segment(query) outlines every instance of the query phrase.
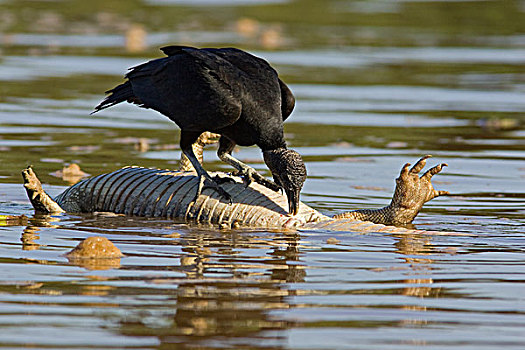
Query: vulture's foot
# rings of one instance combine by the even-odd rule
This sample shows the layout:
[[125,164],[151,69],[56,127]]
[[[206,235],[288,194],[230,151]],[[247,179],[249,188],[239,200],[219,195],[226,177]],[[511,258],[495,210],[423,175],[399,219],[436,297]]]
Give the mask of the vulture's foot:
[[222,176],[216,175],[213,177],[213,181],[219,185],[226,183],[235,184],[236,182],[234,179],[229,176]]
[[281,187],[276,184],[272,181],[267,179],[256,171],[256,170],[251,167],[247,166],[241,170],[236,173],[237,176],[241,176],[246,187],[248,187],[252,182],[256,182],[276,192],[280,192]]
[[201,194],[204,189],[209,188],[214,190],[223,198],[229,201],[230,204],[232,204],[232,199],[231,195],[218,184],[215,180],[210,177],[205,175],[201,175],[200,177],[199,184],[196,195],[195,194],[194,201],[198,200],[197,199]]

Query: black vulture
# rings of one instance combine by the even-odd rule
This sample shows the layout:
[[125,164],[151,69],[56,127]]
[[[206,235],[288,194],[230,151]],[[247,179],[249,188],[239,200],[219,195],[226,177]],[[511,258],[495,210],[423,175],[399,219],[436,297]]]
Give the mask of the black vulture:
[[[234,167],[250,181],[255,180],[275,190],[282,189],[287,193],[290,214],[297,215],[300,191],[306,178],[306,168],[299,154],[287,148],[283,133],[283,122],[291,113],[295,104],[294,96],[272,67],[265,60],[235,48],[196,48],[184,46],[168,46],[161,49],[167,56],[131,68],[125,77],[127,81],[108,91],[109,95],[96,107],[93,113],[124,101],[137,104],[142,107],[154,109],[174,121],[181,129],[180,145],[183,152],[188,157],[201,179],[201,184],[197,192],[198,197],[204,187],[213,187],[225,198],[232,199],[204,169],[195,156],[191,147],[202,132],[208,131],[220,134],[218,157]],[[256,145],[261,148],[265,162],[269,168],[277,185],[267,180],[253,169],[230,155],[236,145],[245,146]]]

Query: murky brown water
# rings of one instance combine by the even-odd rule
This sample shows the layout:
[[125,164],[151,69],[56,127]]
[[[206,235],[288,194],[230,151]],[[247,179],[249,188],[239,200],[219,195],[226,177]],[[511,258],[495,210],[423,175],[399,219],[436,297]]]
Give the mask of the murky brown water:
[[[215,1],[151,0],[40,1],[0,0],[0,214],[28,215],[28,221],[13,225],[0,221],[0,348],[91,348],[410,349],[522,349],[525,345],[525,1],[321,1],[307,0]],[[304,156],[309,173],[302,200],[329,215],[356,208],[377,208],[388,203],[400,165],[429,153],[450,166],[434,180],[436,188],[449,190],[454,196],[431,201],[414,223],[418,228],[459,233],[427,235],[365,234],[315,231],[288,233],[254,230],[223,231],[205,230],[160,220],[91,215],[82,216],[34,217],[20,183],[20,170],[31,163],[51,193],[58,194],[68,183],[50,174],[75,161],[89,174],[98,174],[131,164],[176,168],[178,135],[175,125],[156,113],[125,104],[90,117],[89,112],[130,66],[160,55],[156,48],[172,43],[206,46],[240,46],[270,60],[299,99],[296,110],[285,127],[289,144]],[[100,265],[72,266],[63,255],[82,239],[100,234],[112,240],[126,256],[119,261]],[[237,155],[268,175],[257,148],[242,148]],[[211,149],[205,153],[208,169],[227,170]],[[148,138],[150,147],[146,153],[134,148],[138,138]],[[332,237],[340,241],[336,244],[326,243]]]

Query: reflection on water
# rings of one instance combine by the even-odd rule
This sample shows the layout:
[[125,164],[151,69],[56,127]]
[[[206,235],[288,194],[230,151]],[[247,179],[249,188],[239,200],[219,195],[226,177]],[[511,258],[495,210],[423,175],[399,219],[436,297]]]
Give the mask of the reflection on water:
[[[11,348],[87,348],[414,349],[522,349],[525,344],[525,304],[523,300],[525,265],[525,130],[524,125],[525,53],[523,1],[272,1],[145,1],[72,0],[67,7],[61,2],[0,1],[0,215],[26,215],[17,220],[0,220],[0,345]],[[33,216],[21,184],[20,171],[31,163],[53,196],[68,184],[52,174],[75,162],[87,173],[97,174],[133,164],[163,168],[178,167],[178,133],[172,122],[152,111],[125,104],[90,117],[91,110],[103,97],[103,91],[122,81],[127,68],[160,55],[158,47],[172,43],[217,46],[241,46],[271,61],[296,94],[297,108],[285,127],[290,145],[304,156],[309,172],[302,199],[328,215],[356,208],[375,208],[388,204],[400,166],[428,153],[451,166],[435,178],[435,188],[451,191],[453,196],[429,202],[414,224],[418,228],[442,233],[410,235],[313,231],[284,233],[255,230],[214,230],[175,224],[165,220],[132,218],[99,213],[91,215]],[[67,260],[65,253],[90,236],[107,236],[126,256],[101,267]],[[258,148],[241,148],[236,156],[269,176]],[[231,171],[217,159],[213,147],[205,152],[206,168]],[[139,28],[140,46],[125,42]],[[135,144],[145,138],[151,146],[145,153]]]
[[[202,231],[159,221],[145,222],[122,217],[110,220],[87,217],[71,217],[64,220],[51,222],[35,218],[24,231],[23,236],[32,228],[40,227],[40,254],[20,262],[20,251],[6,263],[16,278],[6,278],[2,286],[1,306],[10,316],[3,319],[16,328],[26,325],[52,332],[51,326],[71,328],[75,345],[95,344],[87,340],[93,334],[99,334],[97,346],[148,346],[159,342],[165,344],[191,344],[210,347],[255,346],[286,347],[290,345],[334,348],[390,344],[402,346],[406,341],[437,346],[460,346],[467,337],[472,347],[481,346],[498,334],[498,342],[521,344],[524,306],[520,303],[522,251],[515,248],[524,242],[519,234],[501,238],[501,234],[435,235],[337,234],[338,244],[326,244],[327,232],[307,232],[291,235],[252,231]],[[61,253],[86,234],[95,232],[111,237],[126,255],[119,270],[92,271],[68,265]],[[43,344],[60,344],[37,332],[27,337]],[[490,332],[475,336],[477,328]],[[7,343],[13,337],[5,335],[1,339]],[[43,238],[54,229],[55,237]],[[24,313],[36,315],[30,322]],[[54,276],[45,278],[46,270]],[[98,310],[91,314],[86,308]]]

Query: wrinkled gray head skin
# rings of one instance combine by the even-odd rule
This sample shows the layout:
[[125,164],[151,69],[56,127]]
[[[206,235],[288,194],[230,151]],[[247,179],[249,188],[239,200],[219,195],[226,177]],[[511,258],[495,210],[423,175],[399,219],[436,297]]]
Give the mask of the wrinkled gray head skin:
[[298,214],[300,193],[307,176],[306,168],[300,155],[295,151],[283,148],[273,150],[265,151],[263,153],[265,162],[272,173],[274,180],[286,193],[289,205],[289,212],[293,215]]

